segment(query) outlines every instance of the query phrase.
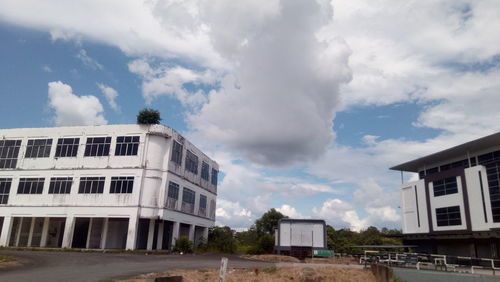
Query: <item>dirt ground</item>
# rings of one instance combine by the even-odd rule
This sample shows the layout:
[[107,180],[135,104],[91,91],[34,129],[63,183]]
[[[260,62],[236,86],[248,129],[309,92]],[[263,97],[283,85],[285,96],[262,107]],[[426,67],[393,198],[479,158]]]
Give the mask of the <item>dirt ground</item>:
[[344,265],[358,264],[358,260],[356,258],[348,257],[342,257],[320,258],[307,258],[303,261],[301,261],[295,257],[280,255],[244,255],[243,258],[244,258],[269,262],[283,262],[302,263],[300,262],[311,263],[334,264],[346,264]]
[[299,263],[302,262],[298,259],[294,257],[289,256],[277,255],[244,255],[241,257],[248,259],[264,261],[269,262],[286,262]]
[[[244,269],[236,269],[228,270],[226,281],[230,282],[251,281],[259,282],[284,281],[315,282],[324,281],[347,282],[347,281],[376,282],[375,278],[369,270],[350,269],[346,269],[331,267],[285,267],[281,268],[271,267],[266,268]],[[183,276],[183,281],[189,282],[202,281],[218,281],[218,270],[212,270],[200,269],[198,270],[175,270],[162,273],[146,274],[142,275],[126,280],[118,280],[122,282],[145,282],[154,281],[155,277],[178,276]]]

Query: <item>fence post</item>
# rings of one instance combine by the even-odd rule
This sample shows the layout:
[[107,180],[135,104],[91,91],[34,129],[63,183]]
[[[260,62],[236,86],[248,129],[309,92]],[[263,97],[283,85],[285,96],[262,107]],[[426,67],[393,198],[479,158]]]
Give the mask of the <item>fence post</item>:
[[225,276],[227,271],[227,267],[228,259],[226,257],[222,257],[221,262],[219,274],[219,282],[224,282],[225,280]]

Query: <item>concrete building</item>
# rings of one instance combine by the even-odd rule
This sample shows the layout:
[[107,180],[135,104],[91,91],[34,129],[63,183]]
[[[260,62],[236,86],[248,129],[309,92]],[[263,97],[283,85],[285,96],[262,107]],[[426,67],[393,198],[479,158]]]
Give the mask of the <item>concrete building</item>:
[[286,218],[279,220],[278,227],[275,231],[275,249],[278,254],[284,254],[302,258],[306,257],[310,257],[314,250],[323,250],[327,249],[326,228],[325,220],[311,219],[293,219]]
[[0,246],[20,246],[107,249],[170,249],[178,237],[185,236],[197,243],[207,237],[209,227],[214,225],[216,204],[218,165],[171,128],[160,125],[133,125],[78,126],[70,127],[7,129],[0,131]]
[[419,180],[401,184],[401,202],[402,226],[405,244],[410,245],[418,245],[417,251],[421,252],[475,257],[498,258],[500,254],[500,132],[443,151],[395,166],[390,169],[418,173]]

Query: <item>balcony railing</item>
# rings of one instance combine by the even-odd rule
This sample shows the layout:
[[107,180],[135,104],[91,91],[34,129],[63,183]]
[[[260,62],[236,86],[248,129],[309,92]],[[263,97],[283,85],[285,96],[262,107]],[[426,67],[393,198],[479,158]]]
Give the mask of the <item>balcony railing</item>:
[[189,203],[183,202],[182,201],[181,210],[183,212],[193,214],[194,212],[194,205]]
[[200,216],[206,217],[206,208],[204,208],[200,207],[198,213],[199,217]]

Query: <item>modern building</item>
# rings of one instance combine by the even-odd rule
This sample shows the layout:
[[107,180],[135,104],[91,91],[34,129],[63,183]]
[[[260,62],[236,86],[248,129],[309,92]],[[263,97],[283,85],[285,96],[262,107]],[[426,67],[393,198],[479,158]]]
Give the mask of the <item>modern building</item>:
[[469,142],[414,160],[393,167],[390,169],[418,173],[419,180],[401,184],[401,202],[402,226],[405,245],[418,245],[417,251],[421,252],[474,257],[496,258],[500,257],[500,132],[492,135]]
[[100,249],[170,249],[178,237],[185,236],[197,243],[207,237],[209,227],[214,225],[216,204],[218,165],[174,130],[162,125],[133,125],[76,126],[65,127],[6,129],[0,131],[0,246],[54,247]]
[[278,221],[278,227],[275,231],[275,249],[278,254],[284,254],[302,258],[311,256],[314,250],[323,250],[327,249],[326,228],[325,220],[313,219],[293,219],[285,218]]

